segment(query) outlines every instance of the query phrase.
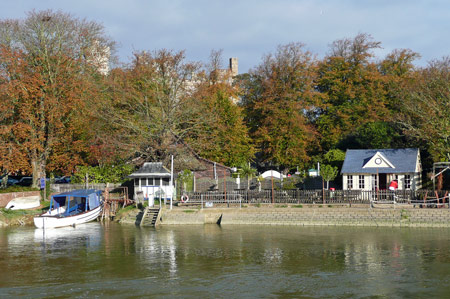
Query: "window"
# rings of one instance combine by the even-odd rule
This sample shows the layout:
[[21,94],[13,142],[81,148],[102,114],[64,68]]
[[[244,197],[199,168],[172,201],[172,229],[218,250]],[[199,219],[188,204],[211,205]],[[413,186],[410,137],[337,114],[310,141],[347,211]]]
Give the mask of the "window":
[[163,178],[162,181],[162,185],[164,186],[168,186],[170,183],[170,178]]
[[378,189],[378,176],[375,174],[373,174],[372,177],[372,190],[374,190]]
[[349,175],[348,177],[347,175],[347,189],[353,189],[353,176]]
[[409,175],[405,175],[404,178],[405,185],[405,189],[411,189],[411,176]]
[[147,185],[146,178],[142,178],[140,179],[141,181],[141,186],[146,186]]
[[149,186],[153,186],[154,184],[154,178],[148,178],[148,184]]
[[139,179],[137,178],[134,179],[134,184],[135,186],[139,186]]
[[359,175],[359,189],[364,189],[365,187],[364,180],[365,176],[363,175]]

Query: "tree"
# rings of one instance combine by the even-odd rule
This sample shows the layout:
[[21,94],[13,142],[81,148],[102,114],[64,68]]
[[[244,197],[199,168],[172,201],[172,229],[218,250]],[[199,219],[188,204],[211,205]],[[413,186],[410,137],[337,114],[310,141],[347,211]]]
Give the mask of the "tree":
[[410,82],[402,97],[402,114],[398,121],[404,128],[407,135],[426,143],[428,146],[428,150],[436,161],[450,161],[450,61],[450,57],[444,57],[443,59],[430,62],[427,67],[419,71],[415,80]]
[[193,183],[194,175],[190,170],[186,169],[181,172],[180,172],[178,176],[178,180],[182,183],[183,189],[185,191],[192,191],[193,189]]
[[246,112],[246,122],[250,129],[251,136],[254,140],[259,151],[258,156],[262,161],[286,167],[301,165],[305,165],[309,159],[308,153],[316,148],[316,132],[311,122],[310,115],[315,108],[318,95],[315,91],[314,84],[315,68],[314,59],[310,52],[304,51],[304,45],[300,43],[292,43],[284,46],[279,46],[276,53],[265,56],[261,64],[247,76],[241,76],[241,85],[243,89],[243,105]]
[[176,52],[165,50],[160,50],[152,53],[143,51],[135,53],[135,57],[131,64],[123,69],[114,69],[109,78],[107,95],[99,105],[100,111],[98,120],[103,128],[107,128],[100,137],[104,143],[114,144],[114,147],[123,152],[123,156],[137,164],[150,160],[167,160],[174,152],[178,144],[203,120],[197,117],[199,108],[192,96],[198,83],[195,77],[199,67],[197,63],[186,63],[184,51]]
[[321,165],[320,174],[322,177],[327,183],[327,189],[329,189],[329,181],[334,180],[336,177],[338,173],[338,168],[330,165],[324,164],[322,167]]
[[133,172],[134,168],[132,165],[126,164],[120,164],[116,165],[110,164],[111,165],[91,166],[79,166],[76,171],[72,177],[72,183],[86,183],[86,177],[90,183],[121,183],[125,181],[129,175]]
[[256,173],[256,169],[252,168],[250,164],[251,163],[242,163],[239,169],[239,174],[247,178],[247,190],[251,189],[250,188],[250,180],[254,177]]
[[358,144],[358,148],[376,149],[401,147],[404,145],[403,140],[403,133],[401,128],[396,123],[388,122],[383,122],[380,121],[376,122],[367,123],[358,128],[355,135],[355,140]]
[[242,113],[242,108],[233,102],[236,94],[232,87],[227,83],[222,82],[211,85],[206,81],[198,90],[194,96],[199,106],[204,108],[198,111],[198,119],[204,120],[195,127],[194,127],[188,135],[187,142],[203,157],[228,165],[241,165],[252,159],[255,151],[248,133],[248,130],[244,123]]
[[320,63],[318,72],[317,87],[322,94],[324,100],[318,112],[317,126],[322,136],[322,146],[326,149],[333,148],[344,138],[366,123],[389,119],[389,109],[387,109],[385,83],[387,79],[380,74],[377,64],[372,61],[373,55],[373,50],[380,47],[380,43],[373,40],[369,34],[358,34],[355,38],[338,40],[332,43],[329,55]]
[[342,167],[343,162],[345,159],[345,157],[346,153],[341,150],[337,149],[331,149],[333,150],[329,150],[324,156],[324,161],[328,164],[339,169]]
[[31,11],[25,20],[0,20],[1,70],[0,87],[3,106],[0,121],[2,125],[0,154],[8,160],[0,162],[2,167],[14,171],[32,172],[33,178],[33,185],[37,186],[38,177],[44,177],[49,160],[55,154],[53,167],[59,167],[57,160],[80,162],[83,134],[79,129],[84,127],[82,117],[87,99],[92,96],[93,88],[89,79],[98,66],[98,55],[106,48],[110,49],[114,45],[105,37],[102,26],[96,23],[77,19],[68,14],[49,10],[39,12]]

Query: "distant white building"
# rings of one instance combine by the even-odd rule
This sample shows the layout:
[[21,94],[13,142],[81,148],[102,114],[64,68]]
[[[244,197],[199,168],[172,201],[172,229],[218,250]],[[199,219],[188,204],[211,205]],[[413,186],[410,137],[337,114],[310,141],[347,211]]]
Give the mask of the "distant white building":
[[388,189],[390,183],[394,180],[398,180],[398,190],[416,190],[421,188],[421,173],[422,169],[419,149],[415,148],[408,148],[404,149],[378,149],[356,150],[347,150],[346,155],[341,172],[343,179],[343,190],[378,190]]

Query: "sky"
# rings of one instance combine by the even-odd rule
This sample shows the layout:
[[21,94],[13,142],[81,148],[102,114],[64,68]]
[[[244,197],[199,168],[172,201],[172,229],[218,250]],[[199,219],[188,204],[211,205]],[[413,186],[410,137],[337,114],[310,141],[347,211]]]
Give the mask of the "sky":
[[69,13],[78,18],[96,22],[103,25],[108,36],[118,44],[117,55],[122,63],[130,62],[133,51],[168,49],[176,51],[185,50],[187,61],[199,61],[207,63],[212,50],[223,50],[224,66],[228,66],[228,58],[237,57],[239,61],[239,73],[244,73],[260,64],[263,56],[276,51],[277,46],[295,42],[305,43],[307,49],[321,58],[326,55],[332,42],[344,38],[352,38],[359,33],[366,33],[371,35],[375,41],[381,42],[382,49],[375,51],[376,57],[381,59],[395,49],[410,49],[418,53],[423,57],[415,62],[417,66],[426,66],[428,61],[450,55],[450,0],[444,0],[264,0],[70,0],[0,0],[0,19],[24,19],[28,11],[51,9]]

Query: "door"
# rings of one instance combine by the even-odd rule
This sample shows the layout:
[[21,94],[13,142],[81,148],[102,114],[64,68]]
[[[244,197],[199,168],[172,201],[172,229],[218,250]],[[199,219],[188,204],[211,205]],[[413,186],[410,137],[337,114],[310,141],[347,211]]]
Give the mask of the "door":
[[379,175],[379,188],[380,190],[384,190],[387,189],[387,175],[384,173],[380,174]]

